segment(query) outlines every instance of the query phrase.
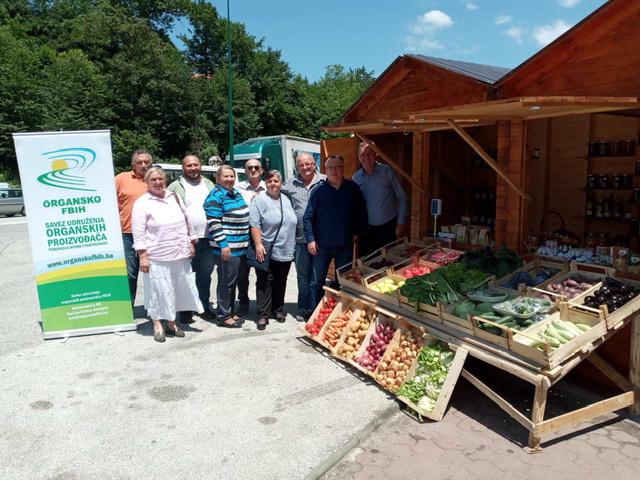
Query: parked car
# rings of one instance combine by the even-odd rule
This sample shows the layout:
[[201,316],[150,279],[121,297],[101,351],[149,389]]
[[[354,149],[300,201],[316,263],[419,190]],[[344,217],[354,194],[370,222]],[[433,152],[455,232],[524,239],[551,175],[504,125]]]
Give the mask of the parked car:
[[24,201],[21,189],[13,188],[0,188],[0,215],[11,217],[19,213],[25,217],[25,212]]

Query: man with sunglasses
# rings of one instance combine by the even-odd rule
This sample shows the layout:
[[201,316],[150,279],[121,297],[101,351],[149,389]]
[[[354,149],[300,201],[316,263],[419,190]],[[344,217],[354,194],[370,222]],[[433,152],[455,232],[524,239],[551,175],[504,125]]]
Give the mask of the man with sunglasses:
[[344,159],[338,155],[330,155],[325,162],[326,180],[320,183],[312,190],[303,219],[304,231],[307,241],[308,252],[313,256],[310,289],[311,298],[309,307],[313,311],[323,296],[323,288],[330,263],[334,260],[336,270],[352,261],[353,244],[367,227],[367,212],[364,198],[357,183],[344,178]]
[[[254,198],[261,192],[266,190],[265,182],[261,178],[263,171],[262,164],[258,158],[250,158],[245,163],[245,173],[247,180],[242,181],[237,183],[237,188],[249,207]],[[247,315],[249,308],[249,299],[248,295],[249,285],[249,274],[250,268],[244,263],[238,275],[238,299],[239,305],[237,310],[240,315]]]

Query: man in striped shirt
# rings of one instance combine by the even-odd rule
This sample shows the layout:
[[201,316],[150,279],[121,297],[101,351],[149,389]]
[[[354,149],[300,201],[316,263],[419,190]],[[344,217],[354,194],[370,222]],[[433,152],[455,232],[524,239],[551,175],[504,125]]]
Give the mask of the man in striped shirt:
[[249,209],[241,194],[234,187],[236,177],[234,169],[229,165],[223,165],[218,168],[216,176],[217,186],[210,192],[203,205],[207,217],[209,242],[212,247],[218,274],[217,291],[217,309],[218,325],[229,328],[237,328],[242,326],[242,318],[234,312],[236,286],[240,269],[244,267],[249,239]]

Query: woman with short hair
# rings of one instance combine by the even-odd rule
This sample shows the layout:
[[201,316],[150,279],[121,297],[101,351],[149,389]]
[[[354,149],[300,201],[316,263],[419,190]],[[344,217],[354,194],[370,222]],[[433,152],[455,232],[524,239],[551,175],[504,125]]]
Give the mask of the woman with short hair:
[[284,300],[288,273],[295,254],[295,243],[297,216],[288,197],[280,192],[283,182],[280,172],[276,170],[270,170],[265,176],[266,192],[261,192],[252,202],[250,208],[250,218],[251,234],[255,249],[256,259],[258,263],[268,262],[268,269],[256,268],[257,307],[258,311],[257,330],[264,330],[268,324],[269,316],[281,323],[285,321]]
[[[132,214],[132,230],[134,242],[133,246],[140,259],[140,269],[143,274],[144,286],[144,305],[154,325],[154,339],[159,342],[165,342],[165,334],[169,336],[184,337],[184,333],[175,323],[176,313],[182,311],[195,311],[201,314],[204,310],[198,295],[194,277],[189,259],[195,254],[194,243],[197,239],[180,199],[175,193],[166,190],[166,174],[160,167],[150,167],[143,178],[148,188],[148,192],[139,197],[134,204]],[[167,322],[166,332],[163,328],[163,320]]]

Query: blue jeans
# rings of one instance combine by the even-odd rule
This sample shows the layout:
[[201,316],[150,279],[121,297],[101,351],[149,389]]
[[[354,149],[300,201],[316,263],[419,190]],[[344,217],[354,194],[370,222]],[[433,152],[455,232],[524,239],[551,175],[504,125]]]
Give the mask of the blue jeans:
[[126,265],[131,301],[132,305],[134,304],[137,290],[137,282],[139,270],[139,258],[133,247],[133,235],[129,233],[123,233],[122,235]]
[[219,321],[225,321],[234,314],[234,309],[236,290],[239,272],[243,268],[246,261],[246,256],[231,256],[228,261],[223,261],[221,256],[214,254],[214,258],[217,269],[218,282],[217,283],[217,306],[216,313]]
[[311,310],[310,305],[310,286],[312,271],[312,265],[313,257],[308,251],[306,243],[296,243],[295,258],[295,264],[297,276],[298,298],[298,313],[303,316],[305,316],[309,314]]
[[353,249],[351,245],[336,247],[318,247],[318,251],[317,255],[313,256],[313,261],[311,281],[309,290],[311,294],[309,309],[313,311],[323,297],[323,288],[326,278],[329,266],[333,259],[335,262],[335,268],[337,269],[351,262]]
[[211,277],[214,267],[214,258],[212,249],[207,238],[200,238],[195,246],[195,255],[191,260],[191,266],[196,278],[196,285],[201,303],[206,312],[209,311],[209,305],[211,282]]

